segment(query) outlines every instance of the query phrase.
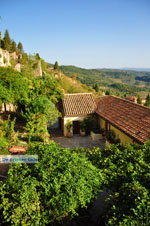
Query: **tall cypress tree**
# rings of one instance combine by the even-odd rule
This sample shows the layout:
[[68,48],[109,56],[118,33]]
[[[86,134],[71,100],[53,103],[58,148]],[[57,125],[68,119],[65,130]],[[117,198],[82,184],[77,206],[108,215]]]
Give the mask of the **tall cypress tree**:
[[58,70],[59,68],[57,60],[54,65],[54,70]]
[[11,41],[8,30],[6,30],[5,33],[3,41],[4,41],[4,49],[8,51],[10,51],[11,47]]
[[21,42],[19,42],[18,45],[18,49],[21,54],[23,51],[23,46]]
[[12,41],[11,46],[11,52],[16,52],[17,48],[16,43],[15,41]]
[[150,107],[150,95],[148,94],[146,98],[145,106]]
[[142,101],[140,96],[138,94],[137,102],[138,104],[142,104]]

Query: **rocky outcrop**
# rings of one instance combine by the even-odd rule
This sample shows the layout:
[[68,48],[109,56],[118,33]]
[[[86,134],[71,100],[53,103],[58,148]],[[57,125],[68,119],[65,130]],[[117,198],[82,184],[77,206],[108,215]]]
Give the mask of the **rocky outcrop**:
[[12,112],[16,112],[17,110],[17,106],[10,103],[4,104],[4,103],[0,105],[0,112],[4,112],[7,111]]
[[10,55],[8,51],[6,50],[0,49],[0,66],[7,67],[7,66],[11,66],[10,61]]
[[17,62],[18,62],[18,57],[16,53],[17,52],[12,52],[14,53],[10,53],[10,58]]
[[14,68],[14,70],[19,71],[17,72],[21,72],[21,64],[19,63],[17,63]]
[[37,63],[37,68],[34,70],[34,74],[37,76],[41,76],[42,78],[42,72],[41,61],[39,59]]

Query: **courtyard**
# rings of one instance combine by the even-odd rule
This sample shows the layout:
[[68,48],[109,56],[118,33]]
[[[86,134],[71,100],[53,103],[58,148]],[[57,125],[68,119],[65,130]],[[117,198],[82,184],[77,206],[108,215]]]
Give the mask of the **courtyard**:
[[94,147],[98,147],[102,149],[106,148],[105,147],[105,139],[93,140],[92,140],[91,136],[81,136],[78,134],[74,134],[76,135],[72,135],[74,136],[70,138],[62,136],[54,136],[52,135],[51,139],[57,143],[59,143],[62,147],[69,148],[81,147],[86,148],[92,149]]

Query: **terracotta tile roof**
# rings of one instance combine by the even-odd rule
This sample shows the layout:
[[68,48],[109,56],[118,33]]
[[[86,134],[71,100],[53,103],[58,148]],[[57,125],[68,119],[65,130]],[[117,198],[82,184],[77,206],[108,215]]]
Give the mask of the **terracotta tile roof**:
[[134,139],[139,142],[142,143],[146,142],[150,137],[150,109],[126,100],[112,96],[105,96],[99,98],[95,100],[97,105],[97,108],[96,113],[108,121]]
[[63,104],[63,111],[64,116],[79,116],[91,114],[95,112],[96,108],[96,104],[93,96],[92,93],[79,93],[77,94],[66,94],[64,95]]
[[10,153],[13,154],[24,154],[26,151],[25,147],[19,146],[12,146],[9,150]]

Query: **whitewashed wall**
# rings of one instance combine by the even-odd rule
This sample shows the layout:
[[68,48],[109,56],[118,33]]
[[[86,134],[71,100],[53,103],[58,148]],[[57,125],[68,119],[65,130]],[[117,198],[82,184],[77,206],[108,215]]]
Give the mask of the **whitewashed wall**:
[[[64,136],[68,135],[67,134],[66,124],[68,119],[69,119],[73,122],[74,121],[80,121],[85,120],[83,119],[87,117],[86,116],[82,117],[77,116],[75,117],[64,117]],[[73,127],[71,132],[72,132],[73,135]]]

